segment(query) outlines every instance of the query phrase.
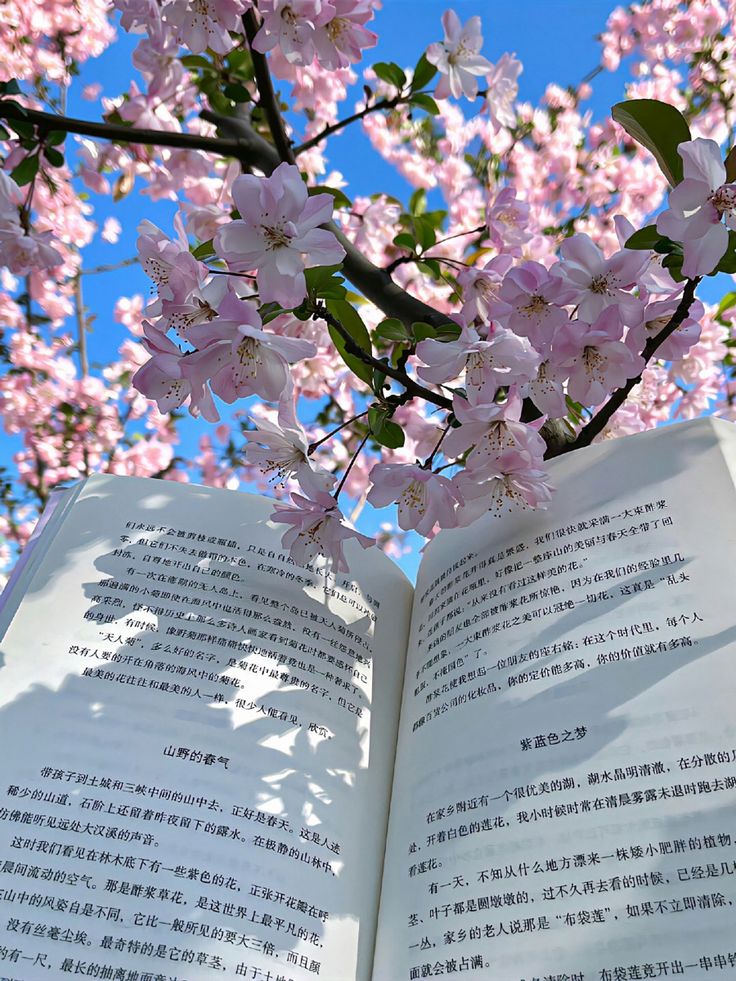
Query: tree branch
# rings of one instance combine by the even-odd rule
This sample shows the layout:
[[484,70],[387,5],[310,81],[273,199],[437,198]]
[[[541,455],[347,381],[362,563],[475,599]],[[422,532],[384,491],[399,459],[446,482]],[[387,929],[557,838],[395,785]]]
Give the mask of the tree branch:
[[340,321],[331,314],[323,304],[313,304],[312,310],[313,314],[319,317],[335,328],[345,342],[346,351],[383,374],[394,379],[403,386],[408,395],[421,398],[426,401],[448,410],[452,410],[452,403],[449,399],[430,390],[419,384],[404,371],[393,367],[388,361],[375,358],[358,345]]
[[240,159],[249,155],[248,145],[237,139],[230,140],[193,134],[139,128],[104,122],[94,122],[31,109],[20,108],[12,102],[0,101],[0,119],[32,122],[40,132],[63,131],[119,144],[147,145],[186,149],[197,149],[223,156],[231,156]]
[[360,110],[345,118],[325,127],[317,134],[294,148],[293,154],[297,157],[302,153],[312,148],[333,134],[340,131],[355,122],[374,112],[393,108],[409,99],[400,94],[391,99],[382,99],[375,103]]
[[[621,406],[635,386],[641,382],[643,371],[637,376],[630,379],[620,388],[613,392],[608,401],[590,421],[583,427],[574,440],[560,445],[550,447],[545,455],[545,460],[591,444],[594,439],[600,434],[617,409]],[[642,353],[646,366],[656,351],[667,338],[685,321],[695,297],[695,291],[702,277],[698,277],[688,281],[676,310],[667,324],[658,334],[648,340]]]
[[[415,322],[425,322],[436,327],[447,322],[448,317],[412,296],[395,283],[385,271],[376,266],[361,253],[333,221],[324,226],[334,234],[347,253],[342,269],[346,276],[368,300],[372,302],[389,317],[396,317],[408,326]],[[204,110],[202,117],[218,126],[221,131],[228,134],[237,134],[237,142],[247,150],[249,162],[268,176],[282,161],[275,147],[253,130],[248,121],[241,117],[226,117]]]
[[255,78],[257,84],[259,96],[259,106],[264,110],[277,152],[281,160],[292,164],[296,162],[290,139],[289,139],[275,94],[269,69],[265,56],[253,48],[253,41],[259,29],[259,24],[254,10],[250,9],[245,12],[242,19],[251,54]]

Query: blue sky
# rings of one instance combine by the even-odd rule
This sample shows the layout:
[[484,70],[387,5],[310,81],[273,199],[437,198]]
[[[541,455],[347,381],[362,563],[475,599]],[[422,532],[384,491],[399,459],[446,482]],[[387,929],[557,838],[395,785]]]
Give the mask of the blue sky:
[[[550,81],[563,86],[577,83],[599,62],[599,48],[594,36],[602,31],[613,4],[607,0],[525,0],[516,3],[455,0],[453,6],[462,20],[480,12],[483,22],[484,54],[494,62],[506,51],[515,53],[525,66],[520,79],[520,99],[537,102]],[[386,0],[373,25],[380,38],[378,47],[368,52],[364,64],[388,60],[411,66],[431,41],[442,39],[441,16],[448,5],[433,0]],[[100,228],[106,215],[115,215],[124,227],[120,242],[111,246],[99,239],[85,252],[84,268],[127,259],[135,254],[136,225],[145,217],[170,233],[175,206],[172,202],[151,202],[138,187],[118,205],[104,197],[90,196]],[[112,320],[112,305],[117,296],[149,292],[150,283],[137,266],[113,273],[84,278],[85,301],[97,317],[89,344],[91,363],[104,362],[112,358],[126,331]],[[381,190],[406,199],[411,189],[371,147],[358,126],[331,141],[329,165],[342,172],[348,183],[347,194],[369,194]],[[99,119],[100,106],[80,99],[83,85],[99,81],[104,95],[113,97],[126,88],[132,69],[130,55],[138,40],[121,31],[119,41],[99,58],[84,64],[70,94],[68,110],[71,115]],[[629,75],[625,67],[614,76],[604,73],[595,79],[592,99],[588,103],[596,117],[603,117],[623,95],[623,86]],[[184,426],[184,451],[192,450],[208,425],[192,419]],[[11,441],[3,439],[0,453],[7,458],[12,450]],[[412,572],[416,557],[406,560],[407,571]],[[345,103],[345,113],[352,111],[353,99]]]

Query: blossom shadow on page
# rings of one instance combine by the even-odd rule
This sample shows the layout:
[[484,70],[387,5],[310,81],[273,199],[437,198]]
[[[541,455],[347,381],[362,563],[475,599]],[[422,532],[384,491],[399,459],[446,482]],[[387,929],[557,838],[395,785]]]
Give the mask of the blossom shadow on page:
[[[727,446],[719,446],[716,424],[704,421],[682,429],[670,443],[666,431],[593,448],[552,468],[558,495],[548,511],[449,534],[430,551],[417,588],[419,633],[436,646],[413,642],[407,674],[421,696],[406,695],[397,770],[414,773],[413,785],[403,787],[404,804],[392,826],[400,829],[388,852],[400,861],[413,841],[421,847],[420,859],[440,862],[424,893],[404,899],[432,931],[471,931],[478,922],[480,897],[492,910],[486,967],[505,978],[583,971],[586,977],[659,960],[690,962],[722,948],[730,930],[730,886],[736,840],[730,827],[734,772],[732,702],[736,626],[727,599],[731,545],[736,533]],[[447,664],[442,680],[476,672],[489,693],[435,716],[432,674]],[[452,590],[441,570],[456,570],[464,592],[464,624],[443,641],[432,612]],[[509,605],[493,617],[502,629],[474,638],[473,616],[500,602]],[[542,589],[547,613],[528,622],[512,615],[535,608],[521,598]],[[704,883],[696,867],[715,862],[720,872]],[[569,574],[591,584],[563,585]],[[461,571],[483,568],[477,580]],[[458,621],[445,606],[446,624]]]
[[[87,875],[96,900],[117,911],[103,928],[88,931],[96,963],[154,968],[150,945],[189,950],[200,970],[218,964],[280,970],[296,981],[320,970],[326,978],[364,977],[370,962],[389,788],[391,707],[399,694],[400,661],[374,670],[375,621],[365,596],[299,569],[272,547],[278,538],[262,517],[267,501],[241,522],[206,518],[209,543],[186,537],[196,510],[173,509],[166,486],[142,499],[105,492],[104,484],[76,505],[68,535],[77,547],[51,550],[8,634],[0,710],[3,745],[11,745],[7,786],[15,787],[0,829],[6,853],[17,862],[40,861],[64,875],[48,890],[62,903],[73,900],[72,875]],[[39,630],[36,652],[24,643],[24,621],[51,596],[59,597],[59,580],[77,586],[59,623]],[[187,570],[165,544],[174,540],[194,548]],[[397,691],[374,709],[374,689],[393,679]],[[103,534],[93,533],[104,510],[112,515]],[[36,826],[30,838],[15,821]],[[213,575],[237,569],[237,580]],[[98,859],[102,846],[118,859]],[[16,806],[31,818],[9,817]],[[171,556],[181,563],[173,577]]]

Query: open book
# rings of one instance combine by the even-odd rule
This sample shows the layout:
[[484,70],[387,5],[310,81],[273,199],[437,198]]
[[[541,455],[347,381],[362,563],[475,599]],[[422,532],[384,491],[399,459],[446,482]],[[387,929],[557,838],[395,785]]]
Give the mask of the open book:
[[395,981],[462,976],[471,981],[616,981],[641,978],[736,978],[736,626],[733,579],[736,544],[736,429],[721,420],[704,419],[594,446],[553,462],[555,497],[549,511],[508,514],[437,536],[424,554],[415,591],[394,564],[379,552],[348,551],[352,575],[331,580],[293,564],[279,548],[280,530],[269,523],[270,502],[242,494],[137,478],[92,476],[58,501],[5,598],[0,647],[0,979],[16,981],[89,977],[126,981],[190,981],[244,978],[250,981]]

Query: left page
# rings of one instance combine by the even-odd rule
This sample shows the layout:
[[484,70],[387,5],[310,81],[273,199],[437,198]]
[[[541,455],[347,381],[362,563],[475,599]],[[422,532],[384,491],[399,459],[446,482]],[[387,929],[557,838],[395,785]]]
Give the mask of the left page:
[[280,530],[268,522],[273,502],[247,495],[138,478],[90,477],[55,524],[20,586],[24,593],[0,643],[0,978],[16,981],[82,976],[178,981],[238,977],[259,981],[362,981],[369,977],[412,591],[404,575],[381,553],[348,552],[355,578],[329,579],[294,565],[280,549]]

